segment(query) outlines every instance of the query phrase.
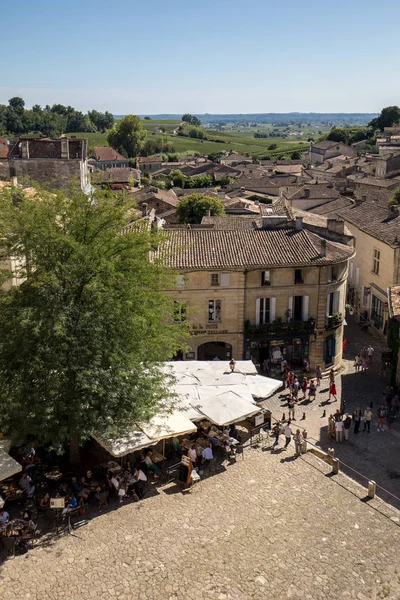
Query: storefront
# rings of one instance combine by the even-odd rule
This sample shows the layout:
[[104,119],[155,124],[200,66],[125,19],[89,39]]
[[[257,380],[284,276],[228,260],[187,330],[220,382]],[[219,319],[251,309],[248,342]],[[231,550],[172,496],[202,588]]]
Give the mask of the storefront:
[[291,335],[281,336],[251,336],[246,339],[246,358],[251,360],[262,367],[266,359],[271,367],[280,369],[280,363],[285,358],[289,364],[295,368],[302,367],[304,359],[309,357],[309,351],[310,337],[308,333]]

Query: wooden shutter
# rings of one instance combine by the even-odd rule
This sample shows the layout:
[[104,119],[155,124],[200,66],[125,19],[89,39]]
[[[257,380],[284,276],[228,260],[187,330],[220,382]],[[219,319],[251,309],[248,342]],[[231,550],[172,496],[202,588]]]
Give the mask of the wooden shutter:
[[230,285],[230,275],[229,273],[227,274],[221,274],[221,286],[225,287],[229,287]]
[[340,291],[338,290],[333,293],[333,306],[332,310],[333,314],[339,312],[340,310]]
[[289,300],[288,308],[290,312],[289,319],[292,318],[293,318],[293,296],[291,296],[290,295]]
[[256,326],[259,326],[260,324],[260,298],[256,299]]
[[329,292],[327,295],[326,312],[326,316],[331,316],[330,313],[330,301],[331,295]]
[[277,298],[274,297],[270,298],[270,321],[271,323],[275,320],[276,316],[276,299]]
[[307,321],[308,320],[309,306],[309,295],[303,295],[302,308],[302,319],[303,321]]

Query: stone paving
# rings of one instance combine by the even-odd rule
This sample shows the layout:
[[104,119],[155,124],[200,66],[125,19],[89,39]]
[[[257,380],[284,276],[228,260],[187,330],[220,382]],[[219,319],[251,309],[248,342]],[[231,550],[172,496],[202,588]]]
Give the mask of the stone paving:
[[[338,402],[333,401],[328,404],[328,382],[324,379],[314,402],[303,405],[300,401],[296,408],[296,420],[292,426],[307,429],[308,435],[311,441],[326,451],[330,447],[334,447],[336,456],[343,463],[341,468],[363,485],[367,486],[367,480],[344,466],[348,465],[369,479],[373,480],[384,489],[400,498],[400,424],[398,420],[393,426],[392,431],[377,432],[376,412],[381,402],[386,402],[383,392],[387,384],[386,378],[379,374],[379,367],[381,351],[385,346],[385,341],[376,339],[369,333],[362,332],[354,317],[346,317],[348,325],[345,329],[348,343],[343,362],[344,369],[336,378]],[[347,411],[351,414],[359,405],[363,411],[372,401],[374,416],[371,427],[371,433],[363,432],[361,426],[359,435],[354,434],[351,427],[348,442],[337,443],[327,437],[328,416],[339,408],[341,399],[345,400]],[[367,346],[372,345],[375,351],[372,364],[365,374],[355,373],[353,365],[355,356],[363,346]],[[270,408],[274,417],[281,419],[283,411],[288,418],[286,392],[279,392],[262,404]],[[400,509],[400,501],[378,488],[378,494],[388,502]],[[303,411],[306,415],[306,419],[302,421]],[[327,417],[322,417],[325,408]]]
[[325,477],[323,463],[314,457],[294,458],[292,445],[288,450],[272,454],[262,449],[246,451],[245,460],[227,467],[224,472],[204,480],[190,493],[184,494],[173,486],[137,504],[129,504],[93,520],[77,531],[79,538],[68,536],[4,563],[0,576],[0,599],[5,600],[107,600],[246,600],[251,599],[334,600],[346,598],[361,600],[381,599],[398,600],[400,596],[400,569],[397,555],[400,542],[399,512],[390,507],[391,514],[385,515],[386,505],[377,498],[369,504],[360,501],[363,490],[353,483],[359,492],[351,493],[338,480]]

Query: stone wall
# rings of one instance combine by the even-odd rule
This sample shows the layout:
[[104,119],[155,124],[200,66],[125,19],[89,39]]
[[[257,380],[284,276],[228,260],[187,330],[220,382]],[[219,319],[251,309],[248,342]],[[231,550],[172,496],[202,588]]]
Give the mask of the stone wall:
[[59,188],[63,189],[67,188],[75,181],[78,186],[84,188],[87,182],[87,165],[86,161],[74,160],[48,159],[43,158],[39,159],[10,159],[10,177],[17,177],[18,184],[32,186],[36,183],[49,188]]

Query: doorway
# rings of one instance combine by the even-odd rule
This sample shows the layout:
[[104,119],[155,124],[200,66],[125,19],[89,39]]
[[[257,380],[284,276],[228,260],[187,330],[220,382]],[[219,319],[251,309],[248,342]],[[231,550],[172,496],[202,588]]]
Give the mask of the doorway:
[[197,352],[197,360],[211,360],[216,359],[223,360],[232,359],[232,346],[224,342],[208,342],[199,346]]

